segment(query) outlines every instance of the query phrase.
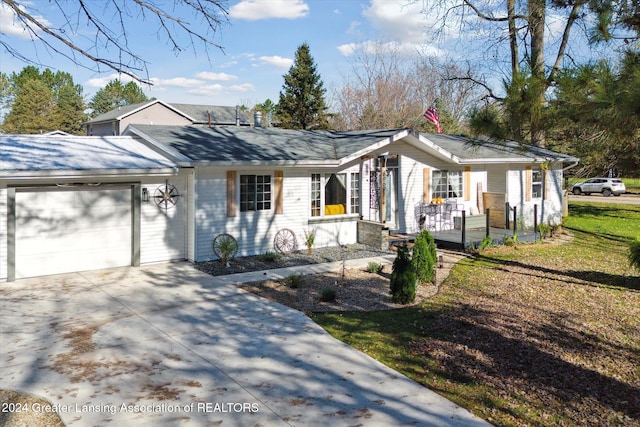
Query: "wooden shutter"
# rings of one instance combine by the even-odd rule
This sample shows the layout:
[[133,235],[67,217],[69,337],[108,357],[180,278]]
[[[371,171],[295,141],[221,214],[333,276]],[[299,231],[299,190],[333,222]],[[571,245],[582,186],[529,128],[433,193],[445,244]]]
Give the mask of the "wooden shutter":
[[226,185],[227,193],[226,197],[227,211],[227,217],[235,217],[237,214],[237,206],[236,199],[237,185],[236,181],[237,173],[236,171],[227,171],[226,176]]
[[273,188],[275,209],[275,214],[283,214],[283,171],[276,170],[274,173],[274,184]]
[[464,200],[469,202],[470,198],[471,176],[471,168],[470,166],[466,166],[464,170],[463,179],[463,186]]
[[423,192],[422,201],[425,203],[429,203],[431,200],[431,168],[424,168],[423,171]]
[[532,197],[532,167],[530,166],[526,166],[525,175],[525,200],[527,201],[531,201]]

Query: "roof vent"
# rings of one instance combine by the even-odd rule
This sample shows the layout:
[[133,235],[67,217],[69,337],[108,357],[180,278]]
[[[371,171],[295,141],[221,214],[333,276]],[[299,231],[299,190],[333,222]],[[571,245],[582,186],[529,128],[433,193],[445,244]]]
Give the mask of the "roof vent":
[[240,106],[238,105],[236,105],[235,110],[235,124],[236,126],[240,126]]
[[262,127],[262,112],[260,111],[255,111],[254,114],[254,127],[259,128],[257,127]]

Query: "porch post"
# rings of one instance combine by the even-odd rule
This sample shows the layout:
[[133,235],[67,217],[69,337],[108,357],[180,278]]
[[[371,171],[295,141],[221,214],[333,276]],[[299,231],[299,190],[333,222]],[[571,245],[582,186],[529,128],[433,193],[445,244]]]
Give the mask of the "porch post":
[[538,225],[537,210],[538,205],[536,204],[534,204],[533,209],[534,209],[533,213],[534,219],[534,241],[537,240]]
[[461,214],[462,212],[461,221],[461,229],[462,243],[463,249],[465,248],[466,236],[466,211],[462,209]]
[[486,211],[486,219],[485,217],[486,223],[486,237],[489,237],[490,235],[490,208],[487,208]]
[[380,222],[385,224],[386,220],[386,159],[383,157],[379,157],[380,165]]

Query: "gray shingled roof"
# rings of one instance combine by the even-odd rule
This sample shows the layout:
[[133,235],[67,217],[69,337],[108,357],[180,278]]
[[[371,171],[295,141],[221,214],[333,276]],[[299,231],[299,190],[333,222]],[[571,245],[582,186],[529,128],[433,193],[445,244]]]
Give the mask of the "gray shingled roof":
[[530,159],[531,161],[550,160],[566,162],[577,162],[579,159],[575,157],[546,149],[529,145],[520,144],[514,141],[494,141],[486,139],[473,139],[458,135],[434,134],[423,134],[423,136],[463,161],[468,161],[484,159],[489,160],[509,160],[518,159],[525,160]]
[[137,129],[142,137],[148,137],[196,163],[300,161],[337,162],[382,142],[390,142],[390,138],[402,132],[410,131],[407,138],[414,145],[426,149],[425,145],[417,141],[419,138],[424,139],[457,158],[460,163],[469,163],[480,161],[498,162],[505,161],[529,162],[551,160],[566,162],[576,162],[577,158],[537,147],[523,146],[514,142],[501,143],[475,140],[458,135],[426,134],[420,135],[407,129],[397,129],[358,131],[317,131],[281,129],[277,128],[181,126],[131,125],[132,129]]
[[344,132],[338,131],[313,131],[227,126],[229,127],[132,125],[131,129],[136,129],[152,139],[169,147],[195,162],[307,161],[337,161],[356,152],[397,134],[401,129]]
[[111,110],[105,113],[101,114],[86,122],[87,123],[96,123],[108,121],[113,121],[134,111],[140,108],[151,104],[156,101],[147,101],[145,102],[127,105]]
[[105,170],[118,171],[128,171],[133,170],[146,171],[154,169],[177,169],[178,165],[157,153],[143,144],[136,138],[129,136],[108,136],[102,137],[61,135],[63,136],[38,135],[0,135],[0,174],[9,176],[21,172],[56,172],[101,171]]
[[[228,106],[198,105],[170,103],[169,105],[196,120],[196,123],[204,124],[209,123],[209,111],[211,115],[211,123],[218,124],[223,124],[234,125],[236,118],[236,108]],[[243,111],[239,111],[240,125],[247,125],[251,124],[248,115]]]

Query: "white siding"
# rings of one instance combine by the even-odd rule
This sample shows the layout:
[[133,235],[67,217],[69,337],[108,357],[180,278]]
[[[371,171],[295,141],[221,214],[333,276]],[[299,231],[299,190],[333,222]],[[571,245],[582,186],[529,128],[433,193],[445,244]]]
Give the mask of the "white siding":
[[0,281],[5,281],[7,278],[7,206],[7,194],[8,192],[6,188],[0,188]]
[[547,224],[560,224],[562,220],[562,180],[563,173],[561,164],[556,163],[551,165],[547,173],[547,178],[545,184],[547,187],[547,199],[539,198],[533,198],[527,202],[526,197],[526,165],[512,165],[508,174],[508,202],[511,207],[517,207],[517,219],[519,222],[518,226],[530,228],[534,223],[534,205],[537,205],[537,223],[543,222]]
[[[355,243],[357,236],[356,219],[334,221],[323,219],[319,221],[310,220],[310,178],[313,171],[304,169],[280,168],[267,169],[263,168],[248,169],[232,168],[227,169],[202,167],[197,169],[195,180],[197,199],[195,214],[195,261],[201,261],[215,259],[212,247],[213,240],[219,233],[228,233],[237,239],[239,244],[238,256],[258,255],[273,250],[273,239],[280,229],[287,228],[293,231],[296,236],[299,249],[305,249],[304,238],[304,231],[313,228],[317,229],[314,247],[321,247]],[[241,212],[238,210],[235,217],[226,217],[226,170],[236,170],[238,177],[243,174],[273,174],[275,169],[284,171],[283,187],[283,214],[274,214],[274,206],[272,198],[272,210]],[[353,170],[358,171],[357,164]]]
[[[142,202],[140,212],[140,260],[141,264],[177,260],[187,259],[187,214],[190,195],[187,189],[187,173],[168,178],[143,179],[140,186],[148,189],[151,199],[149,203]],[[165,189],[165,182],[176,187],[179,195],[176,205],[166,210],[157,206],[153,197],[157,189]]]

